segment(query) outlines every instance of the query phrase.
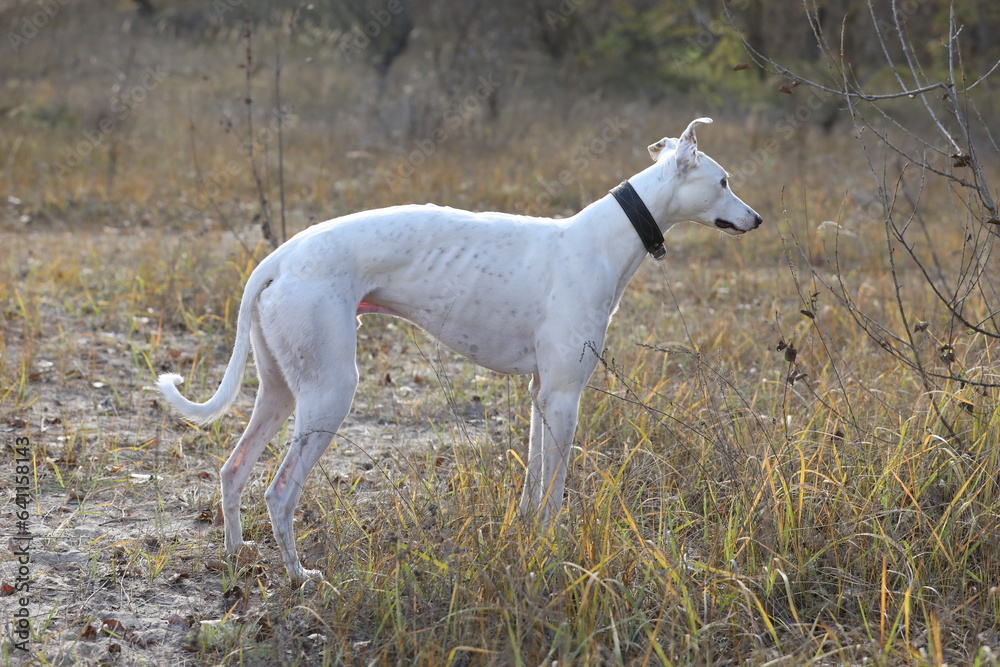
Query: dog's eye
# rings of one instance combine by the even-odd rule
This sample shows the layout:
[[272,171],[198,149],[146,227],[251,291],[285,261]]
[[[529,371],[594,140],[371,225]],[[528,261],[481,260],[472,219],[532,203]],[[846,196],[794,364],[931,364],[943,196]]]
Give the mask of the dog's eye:
[[727,180],[726,178],[722,178],[720,182],[721,186],[725,189],[727,186]]

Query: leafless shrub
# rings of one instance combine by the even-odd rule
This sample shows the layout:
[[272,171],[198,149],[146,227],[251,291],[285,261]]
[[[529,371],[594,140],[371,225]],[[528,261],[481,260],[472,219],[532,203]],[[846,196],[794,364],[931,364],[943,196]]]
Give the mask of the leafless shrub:
[[[962,55],[962,29],[951,6],[937,55],[916,47],[906,21],[920,6],[920,2],[892,3],[888,11],[867,0],[872,42],[877,45],[881,60],[874,75],[870,63],[857,62],[847,47],[843,29],[834,37],[823,30],[816,3],[807,1],[805,11],[828,76],[806,76],[768,56],[744,40],[748,52],[765,69],[789,81],[780,90],[786,93],[801,85],[838,99],[850,116],[873,182],[874,200],[861,211],[862,220],[881,220],[885,228],[885,256],[892,280],[894,317],[878,316],[859,304],[836,250],[834,276],[813,267],[812,274],[846,308],[855,325],[888,354],[917,374],[946,430],[956,435],[934,395],[943,388],[973,389],[984,395],[1000,387],[1000,376],[984,354],[1000,337],[1000,280],[995,253],[1000,232],[995,171],[1000,151],[989,118],[986,84],[1000,64],[970,63]],[[940,317],[913,311],[902,274],[915,269],[942,309]],[[923,212],[933,203],[935,210],[951,210],[951,215],[932,220]]]

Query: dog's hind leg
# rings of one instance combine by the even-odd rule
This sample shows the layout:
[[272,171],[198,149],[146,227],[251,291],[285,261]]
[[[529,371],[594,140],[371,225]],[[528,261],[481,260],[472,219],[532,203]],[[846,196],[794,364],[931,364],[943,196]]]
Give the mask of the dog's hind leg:
[[535,518],[542,499],[542,465],[544,442],[543,419],[539,410],[538,402],[539,378],[536,372],[529,383],[529,391],[531,399],[531,414],[529,444],[526,461],[525,477],[523,489],[519,505],[519,509],[522,519],[529,522]]
[[298,559],[293,526],[293,515],[310,472],[329,445],[350,408],[358,376],[353,364],[349,369],[341,369],[339,373],[327,376],[333,383],[332,387],[316,388],[319,393],[312,395],[300,395],[296,410],[296,428],[289,450],[265,495],[275,537],[289,575],[293,581],[300,582],[306,579],[323,579],[319,570],[305,570]]
[[298,559],[293,526],[293,515],[309,474],[329,445],[350,409],[359,378],[356,364],[355,309],[354,305],[325,303],[316,294],[312,300],[300,293],[295,298],[294,315],[308,320],[308,326],[296,326],[287,312],[283,318],[271,317],[264,324],[265,335],[296,398],[295,429],[288,451],[265,494],[275,539],[290,578],[295,582],[323,578],[319,570],[305,570]]
[[283,377],[277,362],[263,338],[258,323],[254,320],[251,330],[251,337],[259,380],[259,386],[254,408],[246,429],[220,472],[225,538],[225,550],[227,554],[235,554],[243,545],[241,522],[241,495],[249,478],[252,469],[267,445],[277,433],[294,408],[294,397]]

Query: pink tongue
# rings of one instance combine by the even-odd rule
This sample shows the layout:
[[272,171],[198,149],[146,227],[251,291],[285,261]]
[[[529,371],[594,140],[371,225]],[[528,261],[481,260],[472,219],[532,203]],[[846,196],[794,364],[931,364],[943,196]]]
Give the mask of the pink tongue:
[[381,306],[363,301],[358,304],[357,313],[359,315],[369,313],[376,313],[394,315],[393,311]]

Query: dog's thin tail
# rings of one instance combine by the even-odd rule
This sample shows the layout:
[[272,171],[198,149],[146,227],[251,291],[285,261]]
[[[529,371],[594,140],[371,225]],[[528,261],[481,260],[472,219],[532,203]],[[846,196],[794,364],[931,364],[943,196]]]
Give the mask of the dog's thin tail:
[[235,399],[241,384],[250,348],[250,328],[259,295],[270,283],[274,277],[262,264],[251,275],[247,283],[238,314],[235,342],[233,352],[221,383],[215,394],[207,401],[203,403],[192,402],[181,394],[177,387],[184,381],[182,376],[173,373],[161,374],[158,378],[156,385],[166,401],[183,416],[193,422],[200,424],[206,424],[214,421],[223,415]]

